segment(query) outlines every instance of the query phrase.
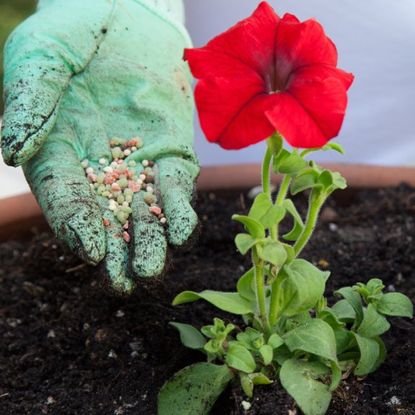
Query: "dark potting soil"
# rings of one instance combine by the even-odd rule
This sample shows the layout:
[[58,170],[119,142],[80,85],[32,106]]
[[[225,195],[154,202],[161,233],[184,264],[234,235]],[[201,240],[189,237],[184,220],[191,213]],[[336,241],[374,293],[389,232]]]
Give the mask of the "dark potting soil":
[[[35,232],[30,241],[10,241],[0,245],[0,414],[118,414],[156,415],[156,394],[165,381],[176,371],[189,364],[204,359],[202,355],[181,346],[177,332],[167,325],[169,321],[190,322],[199,326],[210,323],[213,316],[217,315],[228,320],[229,316],[202,302],[174,308],[169,304],[175,295],[185,289],[200,290],[205,289],[230,290],[248,265],[248,259],[240,256],[233,246],[233,236],[240,231],[240,226],[229,219],[232,213],[245,211],[250,202],[244,193],[234,191],[225,193],[201,193],[196,207],[202,224],[199,239],[189,252],[175,252],[168,272],[162,280],[140,285],[135,293],[127,298],[118,297],[103,288],[101,269],[83,265],[48,233]],[[402,186],[395,189],[338,193],[336,200],[331,200],[323,212],[319,227],[304,255],[323,268],[332,269],[327,292],[332,293],[335,289],[374,277],[382,278],[389,290],[400,290],[415,300],[415,190]],[[386,362],[379,371],[363,379],[348,378],[336,392],[328,413],[354,415],[415,414],[415,326],[413,321],[393,319],[393,328],[385,337],[389,355]],[[240,403],[245,399],[238,385],[229,388],[214,408],[213,415],[254,415],[299,414],[292,400],[277,382],[270,386],[257,387],[251,409],[245,413]],[[234,323],[241,324],[239,318],[231,318]]]

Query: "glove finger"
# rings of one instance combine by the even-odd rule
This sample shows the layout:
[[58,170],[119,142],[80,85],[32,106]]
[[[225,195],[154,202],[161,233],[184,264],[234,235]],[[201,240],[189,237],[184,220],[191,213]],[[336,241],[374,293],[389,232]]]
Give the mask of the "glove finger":
[[66,242],[70,248],[88,263],[96,264],[102,260],[106,251],[106,240],[104,227],[102,221],[102,216],[94,194],[86,177],[78,157],[71,144],[56,136],[50,136],[48,140],[37,154],[24,167],[26,178],[42,209],[48,222],[58,237]]
[[[70,82],[75,75],[83,71],[93,57],[95,52],[105,36],[101,29],[106,26],[111,15],[112,2],[100,2],[99,7],[93,2],[76,0],[63,4],[58,2],[39,11],[24,22],[12,33],[5,46],[4,72],[5,96],[5,110],[2,129],[2,149],[5,162],[11,165],[20,165],[32,157],[40,148],[55,124],[60,104]],[[64,5],[66,12],[61,12]]]
[[103,222],[105,227],[107,243],[107,250],[105,258],[105,265],[106,273],[109,279],[112,288],[121,293],[130,293],[134,288],[134,284],[132,280],[127,277],[128,255],[128,245],[123,237],[123,231],[122,227],[108,208],[108,200],[99,196],[98,202],[101,207],[102,212]]
[[164,228],[156,217],[150,213],[148,205],[144,202],[142,192],[138,192],[134,197],[132,207],[132,219],[133,223],[132,232],[132,271],[136,276],[145,278],[157,276],[161,274],[165,266],[167,250],[167,242],[164,232]]
[[198,171],[198,167],[191,163],[179,158],[168,158],[157,161],[157,166],[158,171],[157,178],[157,186],[162,196],[164,212],[168,221],[167,236],[169,243],[176,246],[180,246],[184,244],[192,234],[196,228],[198,223],[198,218],[190,203],[194,189],[194,181]]

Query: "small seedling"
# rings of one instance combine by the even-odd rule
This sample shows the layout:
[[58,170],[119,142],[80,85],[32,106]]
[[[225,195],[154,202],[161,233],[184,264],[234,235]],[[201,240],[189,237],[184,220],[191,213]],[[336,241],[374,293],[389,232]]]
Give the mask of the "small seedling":
[[[261,2],[254,14],[213,39],[205,47],[186,50],[185,56],[195,77],[199,79],[196,89],[196,100],[202,127],[208,139],[227,149],[239,149],[267,139],[262,172],[262,191],[256,197],[247,215],[234,215],[233,219],[241,224],[244,229],[235,238],[236,249],[243,255],[250,255],[253,266],[239,279],[235,292],[219,292],[207,290],[201,292],[185,291],[176,296],[172,304],[177,305],[203,300],[224,311],[242,317],[239,327],[219,319],[199,330],[186,324],[174,323],[185,346],[199,350],[206,356],[207,362],[194,364],[180,371],[164,385],[159,395],[159,415],[207,415],[214,403],[230,382],[238,381],[248,398],[253,398],[255,385],[282,386],[294,399],[305,415],[325,415],[333,393],[347,374],[363,377],[377,369],[385,359],[386,351],[382,336],[390,327],[389,316],[413,318],[413,306],[409,298],[399,293],[385,293],[382,281],[378,279],[339,289],[337,302],[330,306],[324,294],[330,272],[322,270],[300,256],[314,231],[320,210],[327,199],[334,191],[346,188],[346,179],[306,158],[317,150],[332,150],[343,153],[342,146],[328,142],[340,132],[347,104],[347,91],[353,81],[353,75],[337,68],[337,50],[319,23],[312,19],[302,22],[289,13],[279,18],[268,3]],[[308,210],[304,218],[291,197],[303,193],[308,195]],[[276,198],[271,191],[270,170],[282,177]],[[282,234],[280,224],[286,220],[293,225],[288,233]]]

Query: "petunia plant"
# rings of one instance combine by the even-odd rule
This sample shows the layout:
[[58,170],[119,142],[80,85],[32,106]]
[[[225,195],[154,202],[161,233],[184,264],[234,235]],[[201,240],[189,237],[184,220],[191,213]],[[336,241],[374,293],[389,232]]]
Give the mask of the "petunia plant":
[[[388,316],[413,317],[413,305],[405,295],[395,292],[385,293],[382,281],[376,278],[336,291],[338,302],[330,305],[325,296],[325,286],[330,274],[300,257],[315,228],[320,210],[327,199],[335,190],[346,188],[346,181],[340,174],[320,166],[307,157],[319,150],[344,152],[340,145],[329,142],[340,131],[347,104],[347,91],[353,80],[352,75],[337,68],[337,50],[319,23],[314,20],[300,22],[295,16],[287,14],[280,18],[266,2],[262,2],[251,16],[209,42],[205,47],[186,50],[185,58],[198,81],[195,94],[201,125],[209,141],[216,142],[226,149],[239,149],[266,139],[267,143],[262,170],[262,191],[256,197],[248,213],[232,216],[243,228],[235,238],[236,247],[242,255],[250,255],[253,266],[238,280],[235,292],[220,292],[209,290],[199,292],[185,291],[176,296],[172,304],[177,305],[203,300],[224,311],[242,317],[239,326],[215,318],[212,324],[199,329],[184,323],[171,323],[179,332],[183,346],[203,352],[207,361],[185,367],[166,383],[159,394],[159,415],[208,414],[217,399],[230,382],[238,381],[248,398],[252,398],[255,386],[283,387],[306,415],[324,415],[328,409],[333,392],[347,375],[365,376],[377,369],[385,359],[386,349],[381,337],[390,327]],[[306,216],[301,215],[291,196],[308,194],[308,210]],[[271,193],[270,176],[272,171],[282,177],[277,195]],[[281,222],[289,220],[293,225],[288,233],[281,233]]]

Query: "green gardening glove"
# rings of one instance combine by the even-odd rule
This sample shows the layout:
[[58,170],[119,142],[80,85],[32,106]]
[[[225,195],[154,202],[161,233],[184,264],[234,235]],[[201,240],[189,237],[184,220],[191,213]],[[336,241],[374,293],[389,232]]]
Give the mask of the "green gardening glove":
[[[179,246],[184,244],[197,226],[197,217],[190,204],[195,180],[199,170],[193,147],[193,102],[187,65],[182,62],[183,49],[189,45],[189,40],[180,20],[183,10],[180,0],[45,0],[40,2],[38,11],[15,30],[8,40],[5,50],[5,108],[1,144],[5,163],[16,166],[22,164],[27,179],[49,223],[57,235],[87,263],[97,264],[104,260],[112,286],[121,291],[131,291],[136,277],[152,277],[160,274],[164,270],[168,244]],[[141,192],[134,193],[129,220],[130,243],[124,241],[122,226],[108,207],[108,199],[97,194],[90,185],[80,161],[88,160],[90,167],[97,169],[100,158],[112,161],[110,140],[115,137],[128,138],[142,137],[143,146],[125,159],[137,161],[137,175],[142,159],[155,161],[155,184],[167,222],[165,226],[149,210]]]

